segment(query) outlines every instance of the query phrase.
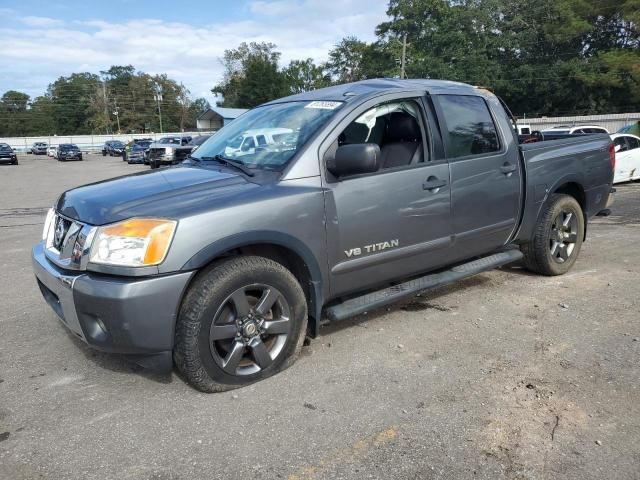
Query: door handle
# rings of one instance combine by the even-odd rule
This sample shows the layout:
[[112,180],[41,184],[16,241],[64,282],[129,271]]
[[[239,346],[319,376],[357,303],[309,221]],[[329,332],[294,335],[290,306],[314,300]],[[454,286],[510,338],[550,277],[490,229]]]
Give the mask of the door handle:
[[508,163],[505,163],[504,165],[500,167],[500,170],[503,174],[508,175],[516,171],[516,166],[512,164]]
[[438,189],[447,185],[447,181],[438,179],[437,177],[431,176],[422,184],[424,190],[434,191]]

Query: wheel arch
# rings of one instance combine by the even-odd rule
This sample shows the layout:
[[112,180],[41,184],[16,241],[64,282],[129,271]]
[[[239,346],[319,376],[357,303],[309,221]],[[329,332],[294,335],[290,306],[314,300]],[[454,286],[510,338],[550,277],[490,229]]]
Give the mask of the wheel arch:
[[586,211],[587,209],[585,192],[582,184],[576,181],[568,181],[559,185],[553,190],[552,194],[564,194],[573,197],[579,204],[582,210],[584,221],[584,232],[583,241],[586,240],[588,220]]
[[276,261],[292,272],[302,287],[307,299],[309,315],[308,332],[310,336],[314,337],[318,336],[324,295],[323,291],[324,281],[319,262],[308,247],[299,240],[281,232],[273,232],[257,231],[233,236],[219,240],[205,247],[188,260],[180,270],[202,270],[218,260],[232,256],[245,255],[261,256]]

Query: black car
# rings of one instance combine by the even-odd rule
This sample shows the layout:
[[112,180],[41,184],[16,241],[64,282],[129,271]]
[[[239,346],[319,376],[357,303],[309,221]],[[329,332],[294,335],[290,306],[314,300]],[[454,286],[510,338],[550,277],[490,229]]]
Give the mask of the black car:
[[80,150],[75,144],[62,144],[58,146],[57,155],[57,161],[83,160],[82,152]]
[[17,165],[18,163],[17,155],[16,154],[11,147],[11,146],[5,143],[0,143],[0,163],[7,163]]
[[105,156],[107,155],[112,156],[122,156],[125,148],[125,144],[118,140],[106,141],[102,149],[102,155]]

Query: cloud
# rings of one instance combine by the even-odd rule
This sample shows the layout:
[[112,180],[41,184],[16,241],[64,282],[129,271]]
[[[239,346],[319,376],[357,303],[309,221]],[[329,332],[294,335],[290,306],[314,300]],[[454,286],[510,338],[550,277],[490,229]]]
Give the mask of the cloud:
[[165,73],[186,85],[194,97],[203,96],[213,99],[210,89],[222,78],[222,66],[220,61],[225,49],[234,48],[242,42],[263,41],[275,43],[282,54],[282,64],[294,59],[312,58],[318,62],[326,60],[328,51],[344,37],[352,35],[367,40],[373,39],[375,26],[385,19],[386,0],[346,0],[339,2],[328,2],[324,0],[282,0],[271,2],[261,0],[252,2],[247,6],[245,20],[200,26],[149,18],[116,23],[98,19],[68,22],[61,29],[62,21],[44,17],[24,17],[20,20],[26,27],[0,25],[0,61],[4,66],[0,76],[0,91],[14,89],[25,91],[33,96],[42,94],[48,85],[60,76],[81,71],[97,73],[114,65],[133,65],[138,69],[152,74]]
[[60,20],[47,17],[33,16],[20,17],[20,21],[24,24],[28,26],[35,27],[55,27],[62,26],[64,22]]

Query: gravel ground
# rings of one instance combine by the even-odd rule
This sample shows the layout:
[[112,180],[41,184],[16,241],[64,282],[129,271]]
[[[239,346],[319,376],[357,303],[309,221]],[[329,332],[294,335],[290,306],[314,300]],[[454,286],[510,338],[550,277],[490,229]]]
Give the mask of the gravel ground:
[[83,163],[60,163],[43,157],[21,156],[19,167],[0,166],[0,231],[3,235],[0,318],[0,479],[219,479],[240,478],[269,479],[389,478],[410,479],[470,478],[583,479],[640,478],[640,269],[640,183],[620,186],[611,217],[595,219],[575,268],[563,277],[548,278],[531,275],[516,267],[496,270],[343,323],[326,325],[292,368],[266,381],[228,393],[208,395],[194,391],[175,374],[158,376],[131,365],[120,357],[91,351],[64,330],[38,292],[30,266],[30,247],[39,240],[44,213],[64,188],[144,169],[109,157],[88,156]]

